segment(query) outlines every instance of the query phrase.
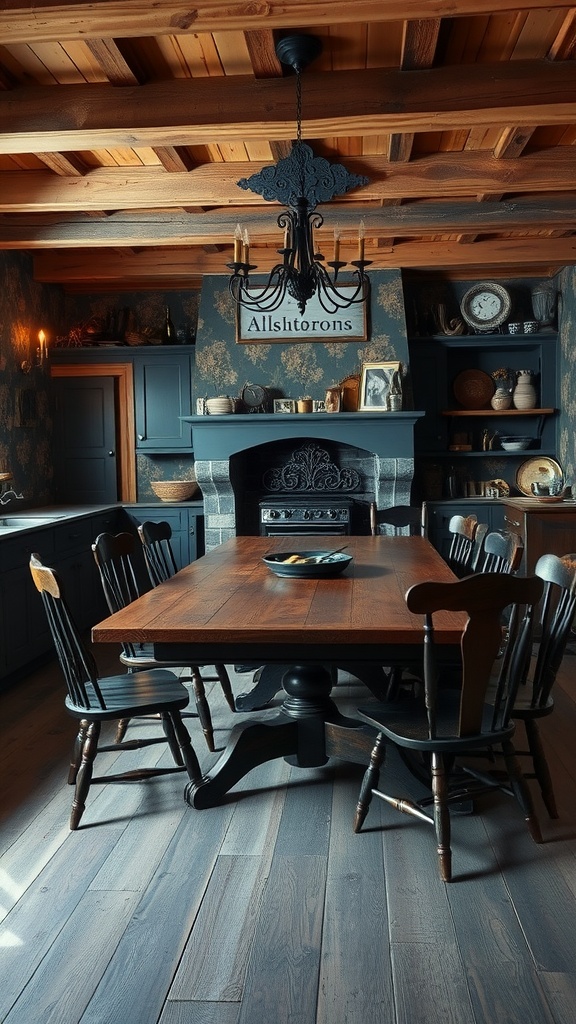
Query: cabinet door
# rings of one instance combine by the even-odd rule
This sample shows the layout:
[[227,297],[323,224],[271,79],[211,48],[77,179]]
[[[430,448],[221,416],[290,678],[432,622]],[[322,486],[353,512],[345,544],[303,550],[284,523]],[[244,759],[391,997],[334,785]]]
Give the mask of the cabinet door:
[[2,573],[0,578],[2,591],[3,659],[2,674],[14,672],[50,650],[52,643],[46,616],[40,595],[33,583],[27,563]]
[[183,423],[179,417],[191,414],[191,361],[187,354],[169,353],[159,354],[135,360],[134,368],[135,378],[136,427],[137,447],[143,450],[160,450],[189,449],[191,445],[191,424]]

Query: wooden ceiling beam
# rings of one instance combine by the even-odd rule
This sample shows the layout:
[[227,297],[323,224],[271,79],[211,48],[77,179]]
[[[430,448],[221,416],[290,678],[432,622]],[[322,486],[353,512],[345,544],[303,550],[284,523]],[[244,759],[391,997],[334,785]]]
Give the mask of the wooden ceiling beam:
[[[138,213],[134,212],[118,212],[95,221],[91,214],[6,216],[0,219],[0,248],[5,249],[33,249],[85,247],[132,246],[226,245],[230,243],[236,223],[240,220],[247,226],[253,243],[274,245],[280,241],[275,215],[276,207],[251,210],[248,219],[243,209],[222,210],[191,214],[171,212]],[[535,232],[543,230],[563,232],[576,231],[576,196],[524,198],[508,202],[441,202],[425,201],[377,209],[369,206],[345,207],[335,204],[319,208],[327,224],[316,232],[319,237],[331,237],[336,218],[343,238],[356,238],[360,217],[365,221],[367,235],[380,239],[396,235],[417,237],[425,234],[467,232],[490,234],[496,232]]]
[[[201,165],[187,173],[170,174],[160,167],[111,167],[93,169],[84,176],[57,176],[46,171],[8,171],[0,173],[0,213],[63,212],[191,207],[270,207],[255,193],[242,191],[237,184],[239,179],[254,172],[256,165],[246,162]],[[346,158],[346,166],[352,173],[367,175],[369,184],[338,198],[341,206],[428,197],[442,199],[476,196],[480,194],[515,194],[541,192],[572,192],[576,175],[576,146],[544,150],[515,159],[495,160],[489,152],[436,153],[407,163],[388,162],[385,157]]]
[[[58,103],[54,102],[54,87],[20,87],[0,93],[0,153],[7,154],[145,146],[186,146],[251,139],[273,141],[290,139],[294,133],[295,96],[293,79],[235,76],[155,81],[121,88],[100,84],[58,86]],[[450,66],[412,71],[374,69],[307,73],[303,84],[303,138],[379,135],[394,132],[446,131],[498,124],[524,126],[572,124],[576,101],[576,62],[518,61],[507,63]]]
[[[132,279],[150,278],[179,280],[197,275],[227,274],[226,264],[232,251],[231,245],[228,250],[219,254],[209,253],[200,248],[162,249],[149,248],[130,255],[118,251],[78,249],[36,253],[33,260],[35,280],[46,283],[85,282],[112,280],[128,282]],[[397,242],[386,250],[367,243],[365,257],[373,261],[371,269],[424,268],[458,268],[473,266],[491,268],[544,265],[559,267],[576,263],[576,236],[553,238],[535,235],[518,238],[480,240],[468,245],[453,241],[415,241]],[[257,272],[267,273],[279,257],[273,249],[263,249],[258,252]],[[349,255],[344,251],[342,258],[354,258],[355,248],[351,244]]]
[[[108,37],[123,38],[233,30],[303,28],[321,25],[352,24],[363,22],[379,23],[417,19],[478,15],[502,14],[507,5],[497,0],[458,0],[457,6],[450,0],[362,0],[273,0],[262,3],[247,3],[243,0],[201,0],[193,5],[187,0],[165,0],[161,3],[144,4],[139,0],[100,0],[96,3],[87,4],[81,0],[63,0],[59,3],[47,3],[41,0],[2,0],[0,7],[3,45]],[[522,7],[524,11],[570,8],[572,4],[545,0],[523,0]]]

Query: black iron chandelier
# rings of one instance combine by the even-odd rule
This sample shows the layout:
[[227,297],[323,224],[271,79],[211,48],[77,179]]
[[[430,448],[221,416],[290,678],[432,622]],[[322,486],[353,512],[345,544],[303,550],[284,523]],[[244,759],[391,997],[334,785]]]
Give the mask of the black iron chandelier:
[[322,253],[316,251],[314,233],[323,223],[323,217],[316,210],[317,205],[360,186],[368,184],[368,178],[350,173],[342,164],[332,164],[324,158],[316,157],[311,147],[301,141],[301,73],[320,52],[321,44],[317,36],[295,35],[280,39],[275,48],[280,61],[293,69],[296,75],[296,116],[297,134],[289,156],[251,176],[238,181],[239,187],[255,192],[268,201],[279,201],[287,207],[278,217],[277,222],[284,235],[283,247],[276,251],[283,259],[272,268],[265,284],[255,290],[250,284],[250,271],[257,271],[257,265],[250,263],[250,241],[247,231],[238,225],[234,237],[234,260],[227,265],[232,272],[228,287],[236,302],[250,310],[266,313],[276,310],[288,294],[295,300],[300,313],[304,313],[308,301],[315,296],[326,313],[333,313],[367,300],[369,293],[369,279],[364,270],[371,262],[364,259],[364,222],[360,222],[358,238],[358,258],[349,262],[355,270],[347,272],[345,281],[338,282],[339,272],[349,264],[340,260],[340,233],[335,227],[333,261],[326,261]]

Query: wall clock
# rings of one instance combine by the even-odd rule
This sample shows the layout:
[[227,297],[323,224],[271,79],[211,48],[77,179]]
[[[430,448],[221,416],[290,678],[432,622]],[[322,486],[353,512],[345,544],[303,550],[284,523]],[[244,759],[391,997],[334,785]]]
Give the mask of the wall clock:
[[470,287],[461,300],[460,307],[463,318],[478,333],[492,332],[499,328],[509,317],[512,303],[510,294],[506,288],[499,284],[491,282],[482,282]]

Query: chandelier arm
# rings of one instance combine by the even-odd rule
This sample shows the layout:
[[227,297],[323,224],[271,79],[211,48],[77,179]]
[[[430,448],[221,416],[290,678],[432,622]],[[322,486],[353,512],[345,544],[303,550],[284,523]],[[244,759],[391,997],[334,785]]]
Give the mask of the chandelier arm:
[[269,274],[267,282],[258,291],[250,289],[249,278],[240,274],[233,275],[229,282],[229,291],[236,302],[255,312],[273,312],[281,303],[285,296],[288,284],[288,275],[283,264],[277,264]]

